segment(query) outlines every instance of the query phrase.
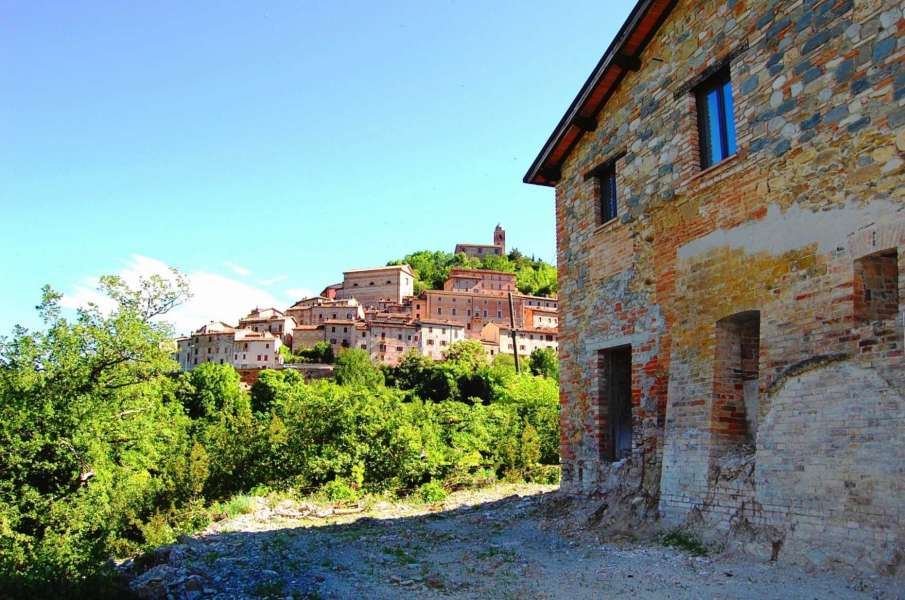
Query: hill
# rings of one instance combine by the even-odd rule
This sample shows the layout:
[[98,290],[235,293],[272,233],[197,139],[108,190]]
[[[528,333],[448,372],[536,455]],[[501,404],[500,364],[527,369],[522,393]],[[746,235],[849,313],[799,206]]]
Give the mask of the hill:
[[427,289],[442,289],[450,269],[455,267],[493,270],[515,273],[518,290],[525,294],[541,296],[555,296],[557,292],[557,271],[556,267],[534,257],[527,257],[514,248],[508,255],[502,256],[488,255],[482,259],[472,258],[465,255],[439,251],[422,250],[407,255],[401,259],[389,261],[386,265],[410,264],[415,274],[415,293],[418,294]]

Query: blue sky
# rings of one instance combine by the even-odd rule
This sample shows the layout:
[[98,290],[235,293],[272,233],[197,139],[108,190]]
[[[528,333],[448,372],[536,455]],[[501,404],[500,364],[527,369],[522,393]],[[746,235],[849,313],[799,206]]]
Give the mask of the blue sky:
[[344,269],[379,265],[417,249],[452,249],[457,241],[489,243],[495,223],[505,225],[509,245],[552,261],[556,258],[553,189],[524,185],[520,179],[630,10],[631,1],[509,2],[300,2],[230,3],[217,1],[134,3],[0,1],[0,201],[2,205],[0,334],[16,323],[36,326],[33,308],[45,282],[66,294],[68,307],[91,299],[97,275],[111,272],[134,276],[172,265],[190,275],[197,298],[173,317],[179,330],[200,325],[209,317],[234,321],[255,304],[289,305],[299,295],[339,280]]

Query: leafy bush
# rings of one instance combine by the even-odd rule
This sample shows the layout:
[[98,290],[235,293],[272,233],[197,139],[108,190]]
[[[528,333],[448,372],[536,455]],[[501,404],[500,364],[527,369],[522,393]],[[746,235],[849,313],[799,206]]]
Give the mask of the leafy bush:
[[407,255],[403,259],[390,261],[387,265],[409,264],[415,273],[414,292],[418,294],[427,289],[442,289],[451,268],[476,268],[515,273],[517,288],[523,293],[534,295],[549,296],[555,295],[557,291],[557,272],[556,267],[534,257],[528,258],[515,249],[507,256],[486,255],[483,259],[471,258],[462,253],[456,254],[440,251],[420,251]]
[[89,588],[98,598],[121,589],[107,561],[164,543],[206,526],[211,512],[204,508],[214,500],[213,513],[236,515],[253,509],[255,500],[245,494],[318,488],[333,501],[351,501],[363,493],[388,491],[415,495],[427,503],[441,501],[448,489],[491,482],[497,479],[551,481],[558,476],[558,384],[548,376],[516,373],[511,362],[498,358],[490,365],[479,344],[469,340],[452,345],[444,363],[410,353],[398,367],[377,369],[363,352],[348,349],[337,359],[336,380],[307,383],[292,370],[263,371],[248,394],[233,367],[207,363],[183,374],[165,349],[172,332],[156,320],[186,294],[178,276],[174,282],[154,277],[133,291],[117,278],[103,278],[103,289],[116,305],[107,315],[92,307],[79,311],[73,323],[61,317],[59,296],[47,288],[40,309],[48,328],[35,334],[18,328],[9,339],[0,339],[0,549],[0,596],[82,595]]
[[447,494],[443,486],[438,482],[432,480],[421,485],[418,490],[418,495],[423,503],[436,503],[441,502],[446,499]]
[[531,354],[529,358],[529,366],[532,374],[549,378],[559,381],[559,361],[555,350],[551,348],[537,348]]

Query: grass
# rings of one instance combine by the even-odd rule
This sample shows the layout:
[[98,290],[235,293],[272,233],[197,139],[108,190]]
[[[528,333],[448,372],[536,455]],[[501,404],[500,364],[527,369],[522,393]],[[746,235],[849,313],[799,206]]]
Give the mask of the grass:
[[245,495],[237,495],[222,504],[222,512],[228,515],[229,518],[233,518],[237,516],[253,512],[254,508],[255,500],[253,496]]
[[706,556],[709,552],[708,548],[699,538],[688,532],[680,529],[676,529],[665,534],[659,539],[662,545],[679,549],[690,553],[696,556]]
[[284,590],[285,585],[283,581],[278,579],[279,580],[266,581],[260,582],[253,588],[252,593],[255,597],[264,598],[281,598],[285,595]]
[[396,562],[400,564],[413,564],[418,562],[416,558],[407,552],[400,545],[395,547],[385,547],[382,549],[383,553],[393,556]]

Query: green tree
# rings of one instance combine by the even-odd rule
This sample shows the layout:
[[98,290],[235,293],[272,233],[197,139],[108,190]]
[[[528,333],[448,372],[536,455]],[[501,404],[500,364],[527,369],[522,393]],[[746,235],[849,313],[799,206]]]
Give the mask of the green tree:
[[[77,311],[73,322],[62,317],[59,295],[46,286],[38,309],[46,329],[33,333],[17,326],[11,337],[0,340],[0,526],[0,595],[81,594],[80,586],[88,586],[97,597],[104,594],[96,582],[107,573],[106,561],[112,554],[126,552],[145,544],[139,524],[148,522],[156,511],[154,507],[180,503],[194,495],[203,472],[203,456],[195,453],[188,434],[189,420],[174,394],[178,383],[170,376],[178,369],[167,348],[173,330],[159,319],[188,295],[186,281],[175,272],[171,277],[154,276],[140,280],[134,289],[117,277],[101,277],[100,290],[113,304],[108,314],[93,304]],[[185,465],[193,465],[188,476],[184,476]]]
[[551,348],[537,348],[531,354],[529,358],[529,366],[532,374],[559,380],[559,361],[555,350]]
[[215,414],[224,408],[224,405],[234,405],[246,401],[239,374],[231,365],[223,365],[211,362],[207,362],[196,367],[184,376],[187,380],[188,386],[181,391],[180,397],[190,417],[194,418],[207,417]]
[[373,364],[367,352],[360,349],[349,349],[342,352],[337,359],[334,374],[336,382],[343,385],[362,386],[373,388],[384,384],[384,377],[382,371]]

